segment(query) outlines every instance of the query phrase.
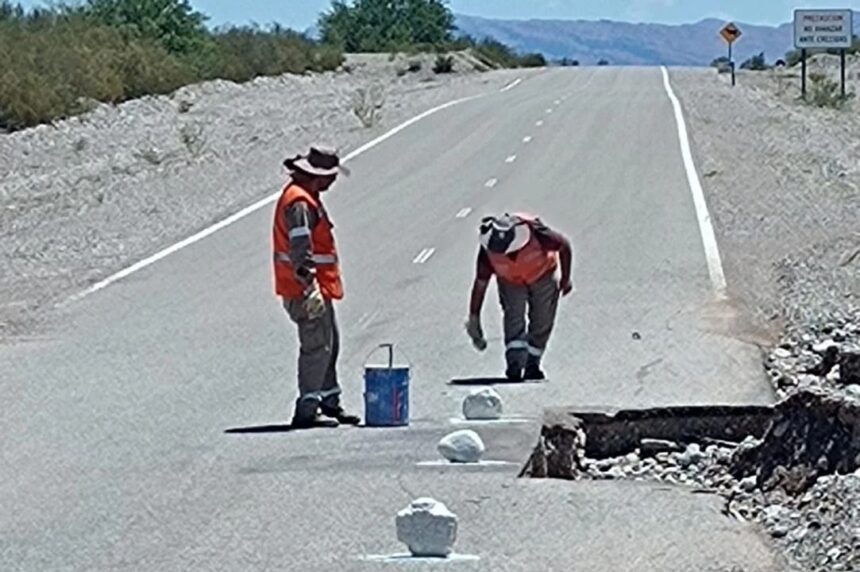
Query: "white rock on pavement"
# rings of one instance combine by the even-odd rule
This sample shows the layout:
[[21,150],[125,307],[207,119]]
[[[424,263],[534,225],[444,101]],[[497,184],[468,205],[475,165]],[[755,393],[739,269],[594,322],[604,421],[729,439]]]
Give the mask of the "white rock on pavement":
[[479,462],[485,450],[485,446],[481,438],[476,432],[469,430],[463,430],[449,434],[440,441],[437,447],[439,453],[449,461],[459,463],[475,463]]
[[396,519],[397,539],[407,545],[413,557],[427,557],[444,558],[450,555],[457,537],[458,523],[457,517],[442,503],[431,498],[420,498],[412,502],[410,506],[398,513]]
[[464,399],[462,407],[464,417],[469,420],[495,420],[501,418],[503,410],[503,406],[501,397],[496,391],[491,388],[487,388],[474,391]]

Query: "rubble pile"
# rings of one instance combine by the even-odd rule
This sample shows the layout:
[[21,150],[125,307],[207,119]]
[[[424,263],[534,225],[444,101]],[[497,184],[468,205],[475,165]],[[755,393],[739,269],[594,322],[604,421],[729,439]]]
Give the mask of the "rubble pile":
[[772,351],[766,361],[766,367],[779,397],[785,397],[799,390],[817,388],[839,395],[860,397],[860,310],[852,318],[841,318],[817,327],[796,328],[787,334],[780,345]]
[[640,434],[636,450],[606,458],[593,458],[585,454],[606,449],[587,440],[606,437],[576,419],[546,418],[538,444],[520,475],[536,478],[591,479],[624,479],[659,481],[719,494],[726,499],[724,512],[735,519],[759,522],[777,544],[805,570],[813,572],[860,571],[860,312],[852,319],[835,320],[818,327],[795,328],[768,357],[765,364],[781,400],[773,409],[772,421],[760,438],[738,434],[737,439],[691,437],[673,440],[664,437]]

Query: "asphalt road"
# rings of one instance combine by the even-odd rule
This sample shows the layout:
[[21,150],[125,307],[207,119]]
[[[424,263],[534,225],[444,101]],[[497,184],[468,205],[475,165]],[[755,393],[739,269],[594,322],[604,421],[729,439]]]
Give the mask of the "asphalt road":
[[[549,570],[770,571],[783,569],[769,546],[752,528],[722,517],[719,499],[653,484],[527,481],[514,478],[537,436],[539,415],[545,406],[769,402],[758,351],[732,337],[723,306],[715,305],[670,104],[658,69],[580,69],[540,73],[512,89],[448,108],[408,128],[352,161],[353,174],[327,196],[345,266],[347,298],[338,308],[343,334],[342,378],[348,407],[361,410],[362,361],[377,343],[395,341],[413,363],[412,428],[394,430],[346,429],[297,433],[225,434],[225,430],[287,422],[295,392],[295,333],[271,293],[269,238],[271,211],[269,207],[63,310],[56,330],[49,339],[0,348],[1,391],[0,570],[362,570],[431,569],[433,565],[368,563],[363,557],[403,552],[394,535],[394,514],[416,496],[435,496],[461,517],[457,551],[481,559],[445,565],[464,570]],[[531,418],[527,423],[480,427],[489,449],[486,458],[513,464],[488,468],[420,467],[415,463],[437,459],[435,444],[450,429],[467,389],[447,385],[452,377],[497,375],[503,370],[499,315],[493,292],[484,313],[491,349],[475,354],[462,329],[477,246],[477,224],[483,214],[518,210],[533,212],[572,237],[577,251],[576,294],[564,300],[546,363],[549,384],[501,388],[508,414]]]

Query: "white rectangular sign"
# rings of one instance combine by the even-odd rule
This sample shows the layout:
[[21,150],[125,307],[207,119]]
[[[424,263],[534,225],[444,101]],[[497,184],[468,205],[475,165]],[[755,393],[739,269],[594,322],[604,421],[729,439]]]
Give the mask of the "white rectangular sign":
[[802,9],[795,11],[794,25],[795,29],[795,47],[799,49],[834,48],[850,48],[853,40],[853,24],[852,20],[853,10],[808,10]]

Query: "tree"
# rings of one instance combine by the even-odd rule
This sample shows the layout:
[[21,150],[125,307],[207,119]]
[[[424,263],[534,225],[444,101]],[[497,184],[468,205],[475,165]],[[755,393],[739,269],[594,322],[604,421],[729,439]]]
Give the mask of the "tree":
[[721,56],[716,58],[711,62],[710,66],[718,69],[727,66],[729,66],[731,62],[727,56]]
[[546,67],[547,63],[546,58],[540,53],[529,53],[531,54],[526,54],[520,57],[519,67]]
[[80,10],[84,15],[100,23],[126,31],[136,37],[152,39],[162,44],[170,53],[186,55],[200,51],[208,40],[207,31],[204,25],[206,18],[203,14],[194,10],[188,0],[88,0]]
[[25,18],[25,10],[21,4],[13,4],[7,0],[3,0],[0,4],[0,22],[9,21],[19,21]]
[[576,67],[580,65],[579,60],[569,58],[565,57],[558,61],[560,66],[565,67]]
[[766,53],[762,52],[757,55],[751,57],[742,63],[740,67],[741,69],[755,71],[763,71],[769,69],[766,62],[765,54]]
[[441,0],[357,0],[351,5],[342,0],[334,0],[331,9],[320,17],[319,23],[320,35],[324,42],[352,52],[374,52],[393,51],[415,46],[437,46],[451,41],[454,28],[454,16]]
[[598,61],[597,65],[600,66],[608,66],[610,62],[606,59],[602,59]]

